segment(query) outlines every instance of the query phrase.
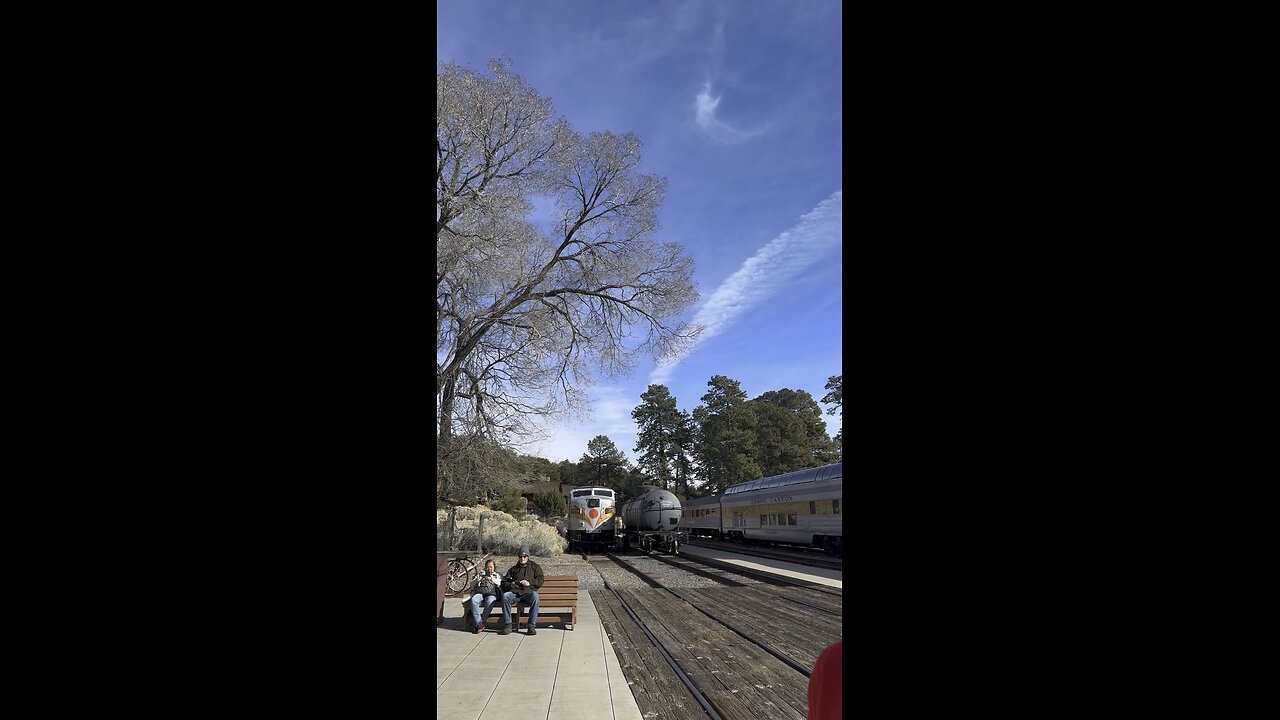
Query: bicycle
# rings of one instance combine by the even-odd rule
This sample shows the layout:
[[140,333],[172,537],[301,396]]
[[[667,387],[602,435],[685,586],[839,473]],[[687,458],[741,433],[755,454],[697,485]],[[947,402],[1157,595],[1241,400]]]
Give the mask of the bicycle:
[[450,559],[447,567],[446,582],[446,594],[450,596],[456,596],[462,593],[471,585],[472,581],[478,574],[478,568],[483,568],[484,562],[491,557],[493,553],[487,553],[476,561],[464,555]]

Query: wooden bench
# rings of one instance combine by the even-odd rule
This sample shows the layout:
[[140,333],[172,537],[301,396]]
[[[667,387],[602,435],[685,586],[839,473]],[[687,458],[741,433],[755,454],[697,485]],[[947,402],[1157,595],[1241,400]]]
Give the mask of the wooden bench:
[[[544,577],[544,584],[539,590],[539,625],[544,626],[549,623],[556,622],[569,625],[575,628],[578,602],[578,575],[549,575]],[[513,613],[513,629],[518,631],[526,624],[529,616],[529,606],[523,602],[518,602]],[[491,610],[485,626],[502,627],[501,595]],[[469,631],[473,628],[470,606],[470,595],[463,599],[463,629]]]

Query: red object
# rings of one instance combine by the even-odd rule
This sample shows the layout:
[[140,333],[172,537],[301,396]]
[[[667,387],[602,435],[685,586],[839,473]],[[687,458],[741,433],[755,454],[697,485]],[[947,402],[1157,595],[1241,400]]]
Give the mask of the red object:
[[447,567],[449,556],[447,553],[437,552],[437,625],[441,622],[446,593]]
[[808,688],[808,720],[838,720],[842,714],[842,639],[824,649],[817,659],[810,678]]
[[593,519],[597,517],[599,513],[598,509],[597,509],[592,508],[589,512],[589,516]]

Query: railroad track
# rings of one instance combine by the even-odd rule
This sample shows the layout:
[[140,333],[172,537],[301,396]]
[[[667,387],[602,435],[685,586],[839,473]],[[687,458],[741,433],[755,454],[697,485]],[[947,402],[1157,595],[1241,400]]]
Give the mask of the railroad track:
[[[646,557],[680,568],[692,573],[732,586],[740,586],[752,584],[741,580],[746,579],[782,586],[792,586],[831,595],[842,596],[842,590],[821,584],[769,573],[691,554],[683,554],[676,557],[654,552]],[[607,558],[616,560],[614,551],[605,551],[604,553],[590,556],[580,555],[589,561],[599,561]],[[651,581],[641,576],[647,582]]]
[[[707,716],[724,720],[804,720],[809,676],[819,651],[841,638],[841,598],[784,583],[769,585],[697,568],[685,557],[625,555],[608,552],[608,560],[640,578],[648,587],[629,589],[615,587],[605,579],[609,620],[605,626],[621,656],[629,657],[622,665],[640,703],[682,702],[681,718]],[[639,566],[643,556],[719,582],[718,587],[673,587]]]
[[[679,589],[668,587],[664,585],[633,565],[612,554],[609,556],[621,566],[635,574],[652,587],[666,590],[689,603],[694,608],[732,630],[739,635],[753,643],[807,677],[811,676],[810,671],[766,642],[754,636],[741,624],[728,619],[700,605],[693,599]],[[735,586],[742,587],[743,583],[734,583]]]
[[826,569],[842,570],[843,566],[842,560],[828,556],[816,550],[812,552],[781,550],[728,542],[704,539],[691,539],[684,544],[691,546],[723,550],[740,554],[770,559],[774,559],[801,565]]
[[641,630],[688,691],[693,696],[707,716],[715,720],[724,720],[714,707],[701,692],[697,685],[682,669],[679,664],[664,648],[662,644],[627,601],[605,579],[605,586],[636,625]]
[[807,588],[767,586],[733,579],[730,573],[709,572],[692,566],[686,559],[654,555],[648,557],[719,582],[724,586],[698,589],[670,587],[632,562],[637,558],[607,552],[609,560],[640,578],[649,588],[619,589],[605,581],[607,590],[658,651],[706,715],[716,720],[747,720],[804,719],[806,711],[807,682],[818,651],[843,636],[839,625],[840,601],[827,595],[817,596]]

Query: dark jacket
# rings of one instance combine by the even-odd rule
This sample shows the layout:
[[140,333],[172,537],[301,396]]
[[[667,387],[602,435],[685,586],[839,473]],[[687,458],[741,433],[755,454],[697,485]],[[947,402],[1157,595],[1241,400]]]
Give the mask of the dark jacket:
[[[503,578],[503,589],[520,594],[538,590],[544,584],[544,574],[542,568],[530,558],[527,566],[522,566],[518,563],[509,570]],[[519,584],[519,580],[528,580],[530,584],[527,589]]]

